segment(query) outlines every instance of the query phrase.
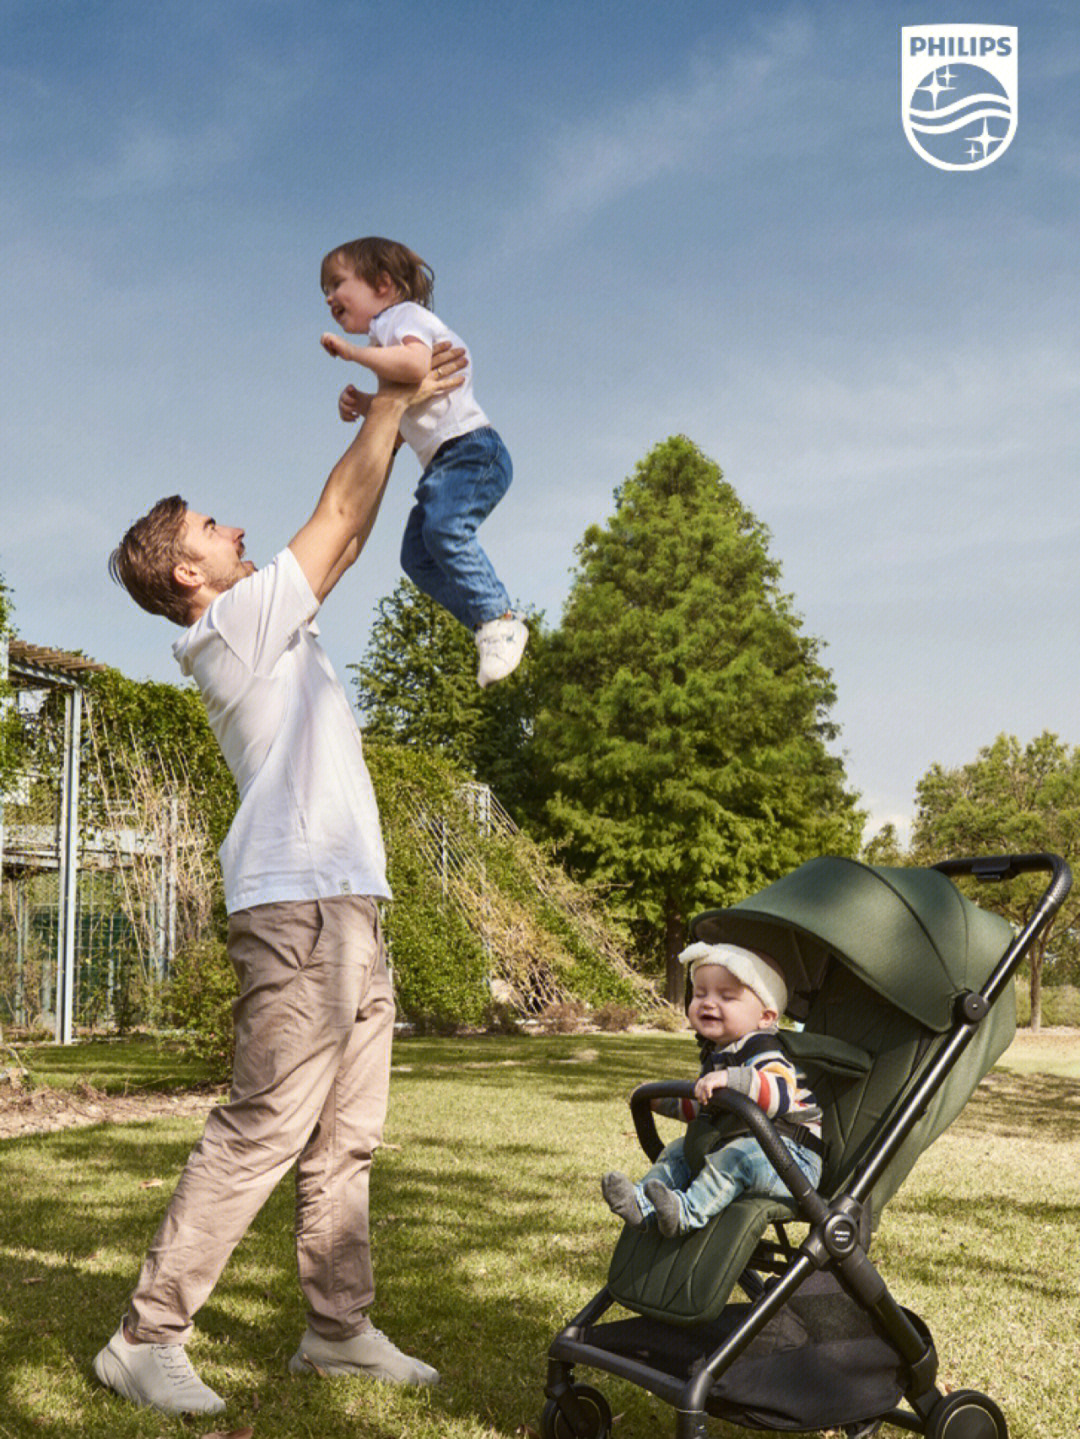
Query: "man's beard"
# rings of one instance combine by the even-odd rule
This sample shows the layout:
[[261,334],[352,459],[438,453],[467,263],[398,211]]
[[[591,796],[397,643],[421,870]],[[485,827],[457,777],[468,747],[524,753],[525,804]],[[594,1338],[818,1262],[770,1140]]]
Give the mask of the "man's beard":
[[204,569],[204,583],[218,595],[230,589],[240,580],[254,572],[255,566],[251,561],[238,557],[232,565]]

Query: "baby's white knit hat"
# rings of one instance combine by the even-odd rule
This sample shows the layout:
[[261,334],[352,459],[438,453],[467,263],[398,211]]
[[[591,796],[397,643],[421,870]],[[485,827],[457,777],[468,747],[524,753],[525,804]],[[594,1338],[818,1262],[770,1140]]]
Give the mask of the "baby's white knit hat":
[[712,945],[697,941],[683,950],[679,956],[680,961],[688,966],[691,980],[699,966],[708,964],[724,967],[741,983],[755,994],[766,1008],[775,1010],[778,1016],[784,1015],[788,1000],[787,986],[778,967],[773,961],[755,952],[737,945],[723,943]]

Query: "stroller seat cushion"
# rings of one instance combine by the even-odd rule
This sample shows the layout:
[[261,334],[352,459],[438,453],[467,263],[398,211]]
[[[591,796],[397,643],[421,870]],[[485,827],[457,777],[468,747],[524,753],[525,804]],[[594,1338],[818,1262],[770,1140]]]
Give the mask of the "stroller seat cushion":
[[608,1289],[619,1303],[636,1313],[678,1324],[689,1324],[712,1320],[719,1315],[759,1241],[771,1224],[794,1221],[799,1217],[793,1200],[745,1195],[736,1200],[701,1229],[673,1238],[664,1238],[656,1227],[643,1230],[624,1229],[616,1246],[609,1269]]

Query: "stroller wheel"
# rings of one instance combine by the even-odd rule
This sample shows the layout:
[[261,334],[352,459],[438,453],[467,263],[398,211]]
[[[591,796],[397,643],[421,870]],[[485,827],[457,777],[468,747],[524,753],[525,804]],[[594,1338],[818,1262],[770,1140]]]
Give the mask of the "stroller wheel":
[[866,1421],[844,1427],[841,1432],[845,1439],[871,1439],[882,1427],[884,1419]]
[[1008,1439],[1008,1431],[1004,1417],[997,1405],[986,1396],[976,1391],[959,1390],[945,1396],[933,1409],[925,1431],[926,1439]]
[[585,1385],[572,1385],[573,1392],[586,1417],[589,1428],[581,1435],[576,1434],[569,1421],[555,1400],[549,1400],[545,1406],[541,1418],[541,1429],[542,1439],[611,1439],[612,1413],[608,1402],[600,1391]]

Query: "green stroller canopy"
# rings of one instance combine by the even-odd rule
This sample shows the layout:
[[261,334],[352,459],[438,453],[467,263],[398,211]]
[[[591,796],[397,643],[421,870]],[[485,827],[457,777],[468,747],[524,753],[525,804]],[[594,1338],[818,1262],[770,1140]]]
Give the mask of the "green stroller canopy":
[[794,1019],[804,1019],[831,956],[903,1012],[939,1034],[949,1027],[958,995],[981,988],[1014,937],[1010,923],[967,900],[945,875],[930,869],[871,867],[846,858],[828,856],[809,861],[757,894],[726,909],[705,912],[693,919],[692,938],[709,943],[730,942],[765,951],[784,969],[790,995],[788,1012]]

